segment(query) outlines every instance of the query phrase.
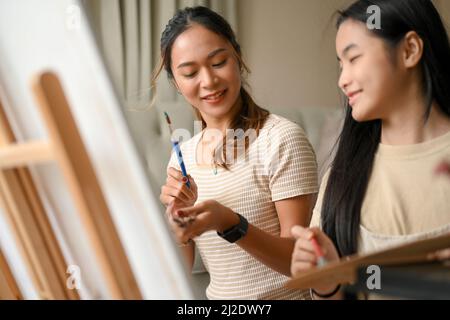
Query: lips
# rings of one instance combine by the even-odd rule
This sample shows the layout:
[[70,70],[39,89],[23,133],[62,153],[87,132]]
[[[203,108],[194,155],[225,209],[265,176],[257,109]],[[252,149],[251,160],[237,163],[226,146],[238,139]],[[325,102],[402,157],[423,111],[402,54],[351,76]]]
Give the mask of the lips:
[[363,90],[357,90],[359,91],[354,91],[348,94],[347,95],[347,96],[349,100],[349,104],[352,106],[353,106],[356,100],[359,96],[362,91]]
[[212,102],[219,100],[220,100],[221,97],[223,97],[227,90],[226,88],[225,90],[217,91],[213,93],[206,96],[204,96],[200,99]]

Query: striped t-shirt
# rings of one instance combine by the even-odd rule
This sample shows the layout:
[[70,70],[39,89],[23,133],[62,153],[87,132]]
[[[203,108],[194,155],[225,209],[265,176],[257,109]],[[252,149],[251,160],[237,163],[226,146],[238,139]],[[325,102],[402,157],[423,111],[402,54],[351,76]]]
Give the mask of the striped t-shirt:
[[[230,171],[196,163],[196,149],[203,134],[198,134],[181,146],[185,164],[188,172],[194,179],[198,187],[198,201],[215,200],[246,217],[250,224],[274,236],[280,236],[280,224],[274,202],[302,195],[316,193],[318,189],[317,166],[314,152],[303,130],[296,124],[277,115],[270,115],[266,121],[258,136],[250,146],[247,157],[238,158],[238,161],[230,166]],[[309,299],[309,292],[285,289],[284,285],[288,278],[263,264],[235,244],[231,244],[221,238],[214,231],[205,233],[194,240],[211,280],[206,292],[208,299]],[[173,153],[168,165],[180,169]]]

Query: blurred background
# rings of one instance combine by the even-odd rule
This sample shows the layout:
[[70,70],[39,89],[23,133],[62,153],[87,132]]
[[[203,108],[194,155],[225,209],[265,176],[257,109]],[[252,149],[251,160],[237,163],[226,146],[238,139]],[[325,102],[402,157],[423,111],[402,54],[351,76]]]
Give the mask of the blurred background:
[[[354,2],[347,0],[189,0],[84,0],[84,4],[106,65],[123,106],[123,111],[141,158],[148,170],[149,179],[157,194],[166,178],[166,166],[171,152],[168,133],[163,120],[163,111],[169,111],[176,128],[185,128],[192,132],[194,117],[192,109],[172,87],[163,73],[158,84],[157,104],[149,109],[151,96],[150,85],[151,72],[159,60],[159,40],[164,27],[176,10],[188,6],[203,5],[211,8],[226,18],[235,30],[243,51],[244,59],[252,71],[248,79],[254,99],[259,105],[287,118],[303,127],[316,152],[320,178],[324,173],[331,159],[332,148],[337,138],[342,118],[342,97],[337,86],[339,70],[335,50],[335,12]],[[201,295],[209,279],[198,259],[194,271],[197,275],[198,291]],[[450,1],[434,0],[446,23],[450,22]]]

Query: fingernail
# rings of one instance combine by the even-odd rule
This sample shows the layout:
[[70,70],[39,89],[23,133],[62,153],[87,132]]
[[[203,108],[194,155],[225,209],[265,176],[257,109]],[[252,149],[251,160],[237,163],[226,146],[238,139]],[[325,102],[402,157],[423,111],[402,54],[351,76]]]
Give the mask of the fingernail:
[[181,217],[185,215],[184,211],[180,210],[179,210],[175,213],[180,217]]
[[436,171],[435,169],[436,174],[441,174],[448,173],[450,171],[450,167],[449,164],[445,163],[441,163],[436,169]]
[[188,181],[187,177],[183,177],[182,179],[183,183],[187,183]]

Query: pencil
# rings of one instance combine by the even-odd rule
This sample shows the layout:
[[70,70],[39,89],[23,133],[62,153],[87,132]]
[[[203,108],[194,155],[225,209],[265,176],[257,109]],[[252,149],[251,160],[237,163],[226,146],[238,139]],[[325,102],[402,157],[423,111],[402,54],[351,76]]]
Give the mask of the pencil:
[[315,237],[314,236],[311,240],[312,244],[314,248],[315,253],[317,257],[317,265],[318,267],[322,267],[326,265],[327,263],[327,261],[320,246],[317,241]]
[[187,180],[186,185],[189,189],[191,186],[186,169],[183,158],[179,143],[178,141],[172,138],[173,136],[173,130],[171,121],[169,116],[166,111],[165,113],[164,111],[165,118],[170,130],[172,146],[177,156],[178,162],[180,166],[182,173],[182,174]]

